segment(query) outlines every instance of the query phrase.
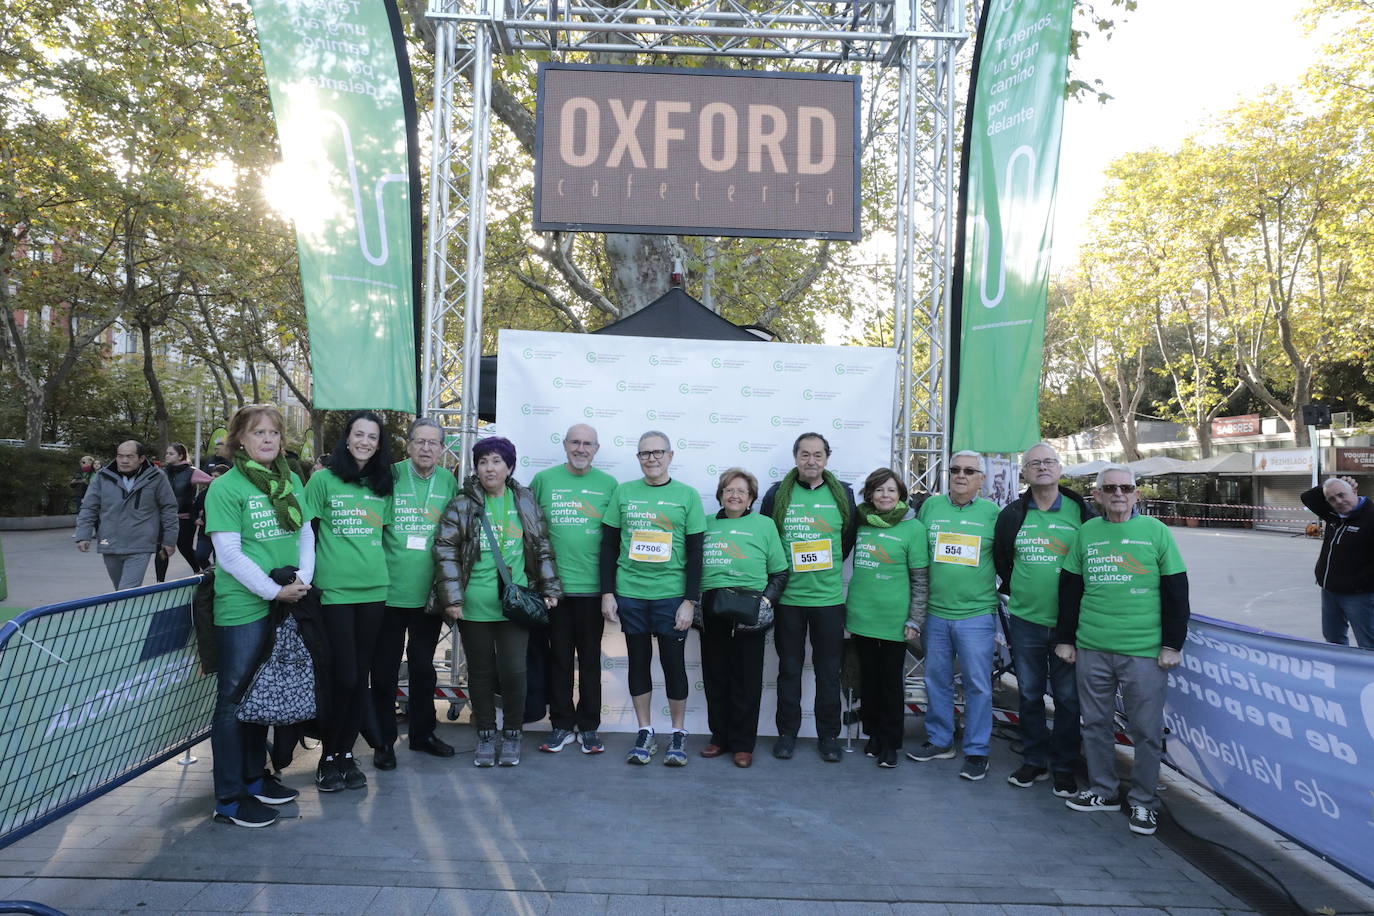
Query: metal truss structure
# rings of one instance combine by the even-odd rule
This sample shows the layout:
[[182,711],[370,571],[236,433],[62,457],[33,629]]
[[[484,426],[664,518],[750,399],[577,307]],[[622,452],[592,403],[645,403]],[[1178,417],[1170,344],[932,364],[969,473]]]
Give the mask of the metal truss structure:
[[967,0],[850,0],[844,4],[811,0],[639,0],[599,3],[594,0],[431,0],[427,16],[435,26],[434,115],[422,372],[426,410],[457,435],[460,473],[464,474],[477,424],[493,54],[533,52],[551,55],[611,53],[622,63],[639,55],[868,63],[896,73],[898,107],[895,285],[892,311],[898,360],[893,464],[907,479],[937,490],[947,454],[946,360],[955,217],[956,56],[967,38]]

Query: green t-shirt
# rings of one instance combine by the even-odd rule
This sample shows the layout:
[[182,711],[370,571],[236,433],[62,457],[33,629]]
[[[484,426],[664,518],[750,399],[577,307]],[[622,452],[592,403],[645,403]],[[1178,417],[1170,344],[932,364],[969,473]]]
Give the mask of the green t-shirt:
[[1077,539],[1078,531],[1082,524],[1082,513],[1077,503],[1060,495],[1058,508],[1042,511],[1031,502],[1014,544],[1014,560],[1008,609],[1011,614],[1044,627],[1054,627],[1058,618],[1058,587],[1059,571],[1065,557]]
[[792,571],[780,601],[790,605],[809,607],[820,607],[844,604],[843,559],[843,517],[829,488],[823,483],[814,489],[808,489],[798,482],[792,489],[792,498],[784,516],[781,537]]
[[386,601],[389,606],[400,608],[422,607],[427,603],[433,584],[432,543],[439,519],[456,491],[457,483],[452,472],[437,466],[427,480],[415,474],[408,459],[393,465],[392,523],[383,530],[383,542],[389,579]]
[[617,484],[616,480],[604,471],[592,467],[580,475],[574,474],[565,463],[539,471],[531,481],[530,486],[547,520],[558,572],[566,595],[595,595],[600,593],[599,556],[603,515]]
[[1169,529],[1155,517],[1135,516],[1122,523],[1110,523],[1104,518],[1094,518],[1082,525],[1077,541],[1064,560],[1063,570],[1083,576],[1085,586],[1076,639],[1076,647],[1134,656],[1157,657],[1161,648],[1161,612],[1159,578],[1187,571]]
[[[285,530],[279,524],[268,497],[251,484],[237,469],[232,468],[210,485],[205,498],[206,533],[231,532],[240,534],[242,553],[265,573],[281,566],[299,566],[299,533]],[[252,622],[267,616],[270,603],[251,592],[230,575],[222,572],[214,580],[214,623],[220,626],[234,626]],[[298,501],[302,501],[304,486],[294,473],[291,477],[292,487]]]
[[607,506],[604,523],[621,529],[621,549],[617,565],[616,594],[636,599],[658,599],[683,596],[685,591],[685,536],[705,532],[706,522],[699,494],[692,487],[672,479],[660,486],[651,486],[641,478],[620,484]]
[[302,506],[305,519],[320,519],[317,543],[316,583],[323,591],[322,604],[345,604],[383,601],[387,598],[389,581],[386,558],[382,543],[382,528],[391,523],[391,499],[375,494],[360,483],[346,483],[325,468],[313,475],[307,485]]
[[992,547],[999,507],[990,500],[979,498],[962,507],[955,507],[945,494],[935,494],[926,499],[917,515],[926,528],[930,553],[930,595],[928,609],[930,614],[944,619],[957,620],[993,613],[998,605]]
[[[490,541],[479,522],[475,529],[480,548],[479,558],[471,571],[464,596],[463,620],[479,622],[497,622],[505,619],[500,607],[501,582]],[[528,585],[524,559],[523,527],[515,506],[513,491],[508,486],[502,497],[494,499],[483,493],[487,515],[496,538],[500,544],[501,553],[515,584]]]
[[853,634],[884,640],[905,641],[904,629],[910,610],[910,570],[929,567],[929,552],[925,527],[918,519],[904,519],[888,529],[860,523],[853,555],[853,573],[849,583],[846,601],[846,628]]
[[763,590],[770,574],[779,573],[788,568],[788,562],[773,519],[750,513],[737,518],[707,518],[703,549],[703,590],[730,587],[737,587]]

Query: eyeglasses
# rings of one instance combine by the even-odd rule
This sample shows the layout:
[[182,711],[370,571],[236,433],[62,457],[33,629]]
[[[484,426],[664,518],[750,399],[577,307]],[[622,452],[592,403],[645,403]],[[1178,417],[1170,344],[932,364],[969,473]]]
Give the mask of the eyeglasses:
[[972,476],[983,472],[979,468],[963,466],[950,466],[949,473],[953,476]]
[[1102,484],[1099,488],[1103,493],[1113,494],[1117,493],[1126,494],[1134,493],[1136,490],[1136,485],[1132,484]]
[[1060,464],[1059,460],[1054,458],[1042,459],[1027,461],[1023,464],[1026,469],[1032,469],[1049,468],[1057,466]]
[[658,460],[663,458],[667,454],[667,450],[661,449],[638,451],[635,456],[641,460]]
[[439,440],[427,439],[412,439],[412,444],[419,448],[439,448],[442,444]]

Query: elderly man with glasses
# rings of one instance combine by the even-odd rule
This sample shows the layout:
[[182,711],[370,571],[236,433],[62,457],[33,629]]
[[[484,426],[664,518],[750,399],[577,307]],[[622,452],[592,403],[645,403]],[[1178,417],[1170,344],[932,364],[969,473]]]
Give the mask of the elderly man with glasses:
[[439,466],[445,434],[436,420],[420,417],[411,424],[407,436],[407,459],[393,465],[393,523],[383,529],[383,545],[389,577],[385,612],[370,667],[370,708],[366,711],[365,734],[374,749],[374,764],[378,770],[393,770],[398,765],[393,746],[397,737],[395,699],[403,647],[406,654],[409,691],[409,749],[443,758],[455,756],[454,748],[436,736],[435,689],[437,678],[433,660],[443,621],[441,616],[426,614],[424,608],[430,597],[434,567],[431,550],[438,520],[454,495],[458,483],[451,472]]
[[667,434],[654,430],[641,435],[636,454],[644,477],[619,484],[608,504],[603,520],[600,560],[601,610],[607,621],[619,623],[626,641],[629,689],[638,724],[637,740],[627,756],[627,764],[648,765],[659,750],[651,715],[653,641],[656,637],[672,729],[663,763],[676,768],[687,765],[685,715],[688,684],[685,667],[685,641],[701,596],[705,518],[700,496],[693,487],[670,478],[673,453]]
[[1060,575],[1055,655],[1076,668],[1089,787],[1066,801],[1067,807],[1079,812],[1122,811],[1123,801],[1116,769],[1114,713],[1118,688],[1123,698],[1134,755],[1128,794],[1130,831],[1147,836],[1156,832],[1158,801],[1156,789],[1163,746],[1163,710],[1169,670],[1179,664],[1190,615],[1186,569],[1170,531],[1158,519],[1133,513],[1137,499],[1134,472],[1124,465],[1109,465],[1098,474],[1095,498],[1104,515],[1085,522],[1064,561]]
[[959,774],[963,779],[982,780],[987,774],[992,721],[991,672],[995,648],[998,601],[992,552],[994,532],[999,510],[995,503],[977,496],[985,478],[984,458],[977,451],[959,451],[950,456],[948,493],[931,495],[921,506],[917,516],[927,529],[930,549],[929,598],[925,630],[927,707],[925,719],[927,741],[906,756],[917,762],[954,758],[954,664],[956,655],[960,663],[966,707],[963,746],[965,760]]
[[[1082,524],[1097,515],[1080,494],[1059,484],[1061,463],[1056,450],[1042,442],[1023,453],[1022,476],[1029,488],[999,513],[992,550],[1001,590],[1008,598],[1010,648],[1019,690],[1023,764],[1007,778],[1011,785],[1026,789],[1053,776],[1055,796],[1067,798],[1078,792],[1074,770],[1080,758],[1079,708],[1074,668],[1054,655],[1053,629],[1058,619],[1058,587],[1060,567]],[[1047,688],[1054,701],[1054,723],[1052,735],[1046,723],[1045,698]]]

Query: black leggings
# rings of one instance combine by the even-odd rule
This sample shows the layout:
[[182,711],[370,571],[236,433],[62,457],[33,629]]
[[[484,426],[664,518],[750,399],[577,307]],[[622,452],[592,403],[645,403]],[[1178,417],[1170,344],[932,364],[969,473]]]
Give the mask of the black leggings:
[[327,643],[326,657],[329,698],[327,719],[320,722],[325,756],[351,752],[362,725],[366,706],[369,702],[368,671],[385,613],[385,602],[378,601],[365,603],[322,605],[321,618]]
[[[671,700],[685,700],[688,695],[688,684],[685,666],[685,635],[658,634],[660,665],[664,675],[666,696]],[[652,689],[652,680],[650,670],[653,654],[652,636],[648,634],[626,634],[625,639],[627,648],[629,693],[634,697],[650,693]]]

